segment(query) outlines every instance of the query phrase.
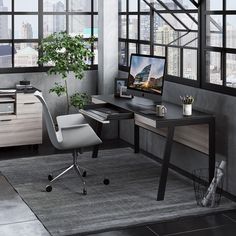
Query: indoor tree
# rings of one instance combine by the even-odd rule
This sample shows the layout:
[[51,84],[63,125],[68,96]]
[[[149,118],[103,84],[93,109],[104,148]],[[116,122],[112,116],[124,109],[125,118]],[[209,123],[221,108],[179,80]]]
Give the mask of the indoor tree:
[[60,96],[65,95],[67,100],[67,113],[69,113],[69,109],[70,105],[77,107],[81,107],[84,103],[84,100],[87,99],[87,95],[84,93],[81,94],[77,92],[70,97],[73,99],[70,99],[68,89],[67,81],[69,72],[73,72],[75,79],[81,80],[84,75],[84,71],[90,67],[87,63],[94,55],[90,48],[93,42],[93,38],[89,40],[84,40],[82,35],[71,36],[65,32],[60,32],[58,33],[54,33],[43,39],[40,44],[39,48],[42,52],[42,56],[39,58],[38,63],[41,64],[51,65],[47,73],[50,74],[56,74],[60,75],[64,83],[55,83],[53,88],[50,89],[49,92],[53,92]]

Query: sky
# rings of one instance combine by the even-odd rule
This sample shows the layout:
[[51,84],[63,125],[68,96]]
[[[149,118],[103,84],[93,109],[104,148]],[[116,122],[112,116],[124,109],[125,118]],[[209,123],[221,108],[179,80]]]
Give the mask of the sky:
[[137,73],[139,73],[143,70],[145,66],[152,64],[151,70],[149,76],[150,77],[158,78],[162,76],[164,72],[164,70],[163,72],[165,60],[164,59],[148,57],[143,57],[133,56],[132,59],[131,69],[130,73],[135,77]]

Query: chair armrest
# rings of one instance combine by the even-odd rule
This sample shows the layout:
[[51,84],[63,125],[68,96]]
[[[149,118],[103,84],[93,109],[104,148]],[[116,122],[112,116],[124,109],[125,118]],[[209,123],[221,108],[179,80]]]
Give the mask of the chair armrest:
[[60,142],[61,148],[65,149],[69,149],[82,148],[84,147],[96,145],[102,143],[101,139],[100,139],[94,131],[89,124],[81,124],[77,125],[62,127],[60,129],[57,133],[58,139]]
[[76,129],[78,129],[82,127],[89,126],[89,124],[85,123],[86,124],[82,124],[67,126],[59,127],[62,132],[64,131],[62,130]]
[[88,123],[85,118],[82,114],[69,114],[71,115],[67,115],[57,116],[56,120],[57,120],[58,127],[60,128],[64,127],[71,126],[75,125]]

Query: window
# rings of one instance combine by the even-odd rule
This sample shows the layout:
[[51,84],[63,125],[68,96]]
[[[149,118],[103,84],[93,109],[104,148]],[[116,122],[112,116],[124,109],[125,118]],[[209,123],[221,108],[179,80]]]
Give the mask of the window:
[[193,85],[197,86],[199,84],[198,75],[198,56],[199,52],[198,43],[198,1],[190,0],[119,0],[119,29],[120,59],[119,61],[121,70],[127,70],[129,65],[130,55],[132,53],[148,54],[153,55],[165,56],[168,58],[167,73],[167,79],[174,81]]
[[180,83],[229,94],[236,95],[236,12],[236,0],[134,0],[119,0],[119,9],[120,31],[119,37],[120,49],[119,69],[124,71],[128,70],[130,55],[132,53],[137,53],[164,56],[167,58],[167,74],[166,79],[173,82]]
[[205,1],[203,5],[204,13],[204,17],[205,31],[202,31],[203,39],[205,38],[207,40],[203,40],[203,51],[204,59],[203,64],[204,72],[202,76],[202,86],[205,88],[215,90],[215,91],[227,93],[232,95],[236,95],[236,36],[236,28],[235,24],[236,18],[236,0],[213,0],[209,1]]
[[[48,69],[42,66],[38,66],[37,62],[41,52],[38,51],[38,46],[41,39],[55,32],[66,31],[71,35],[82,34],[85,40],[93,36],[97,38],[98,35],[98,23],[97,0],[14,0],[0,0],[0,73],[11,72],[43,71]],[[97,63],[97,40],[96,38],[94,43],[91,47],[95,54],[95,57],[92,62],[92,66]]]

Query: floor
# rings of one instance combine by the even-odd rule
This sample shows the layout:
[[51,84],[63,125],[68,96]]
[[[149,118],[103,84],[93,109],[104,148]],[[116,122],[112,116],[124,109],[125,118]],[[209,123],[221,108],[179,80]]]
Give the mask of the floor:
[[[102,232],[95,234],[88,234],[91,236],[155,236],[168,235],[191,236],[235,236],[236,234],[236,210],[223,212],[200,217],[201,216],[193,217],[188,217],[172,221],[154,224],[149,224],[137,227],[133,227],[107,232]],[[0,176],[1,187],[0,196],[0,235],[3,236],[49,236],[49,233],[43,226],[19,196],[8,183],[5,178]],[[24,147],[8,148],[0,148],[0,153],[1,159],[11,159],[22,157],[29,157],[35,155],[41,155],[52,154],[57,152],[52,148],[50,144],[45,144],[44,146],[40,146],[37,151],[33,148]],[[127,144],[121,141],[111,141],[113,142],[108,142],[101,148],[111,148],[128,146]]]

